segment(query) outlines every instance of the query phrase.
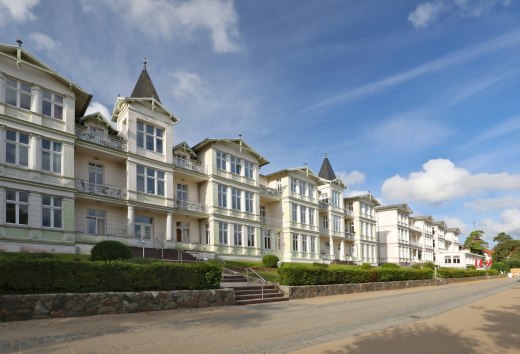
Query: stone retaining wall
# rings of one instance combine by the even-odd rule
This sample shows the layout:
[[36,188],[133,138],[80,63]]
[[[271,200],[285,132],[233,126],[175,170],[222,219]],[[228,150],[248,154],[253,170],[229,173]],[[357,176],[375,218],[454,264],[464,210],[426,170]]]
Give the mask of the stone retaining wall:
[[213,290],[188,290],[166,291],[128,292],[80,293],[48,294],[20,295],[0,295],[0,321],[10,321],[36,319],[87,316],[120,313],[128,313],[148,311],[173,310],[181,308],[190,308],[231,305],[235,304],[233,289],[215,289]]
[[477,277],[465,278],[456,278],[433,280],[435,279],[382,282],[346,284],[317,285],[301,286],[279,286],[280,290],[284,292],[285,295],[291,299],[298,299],[322,296],[356,293],[376,291],[401,289],[424,286],[441,285],[446,284],[490,279],[503,278],[504,275]]

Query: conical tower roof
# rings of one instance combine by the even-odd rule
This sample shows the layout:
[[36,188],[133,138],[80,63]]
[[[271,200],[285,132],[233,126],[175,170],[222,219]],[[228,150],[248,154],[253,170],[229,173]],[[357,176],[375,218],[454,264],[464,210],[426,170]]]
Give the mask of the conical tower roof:
[[145,59],[143,69],[135,86],[130,97],[135,98],[152,98],[156,99],[160,103],[161,103],[160,99],[150,77],[147,71],[146,66],[146,61]]
[[337,178],[334,172],[329,160],[327,156],[327,154],[326,153],[321,167],[318,176],[324,179],[331,181],[335,180]]

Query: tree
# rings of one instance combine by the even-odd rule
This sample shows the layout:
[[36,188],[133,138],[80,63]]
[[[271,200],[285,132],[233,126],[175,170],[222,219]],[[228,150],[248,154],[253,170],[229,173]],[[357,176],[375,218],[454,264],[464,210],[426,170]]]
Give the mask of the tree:
[[520,240],[515,240],[509,235],[503,232],[501,232],[492,240],[497,243],[494,248],[493,261],[499,262],[510,259],[520,258]]
[[483,239],[484,231],[480,230],[474,230],[476,231],[472,231],[463,244],[464,248],[469,249],[471,253],[479,254],[482,255],[484,254],[484,250],[488,247],[488,243]]

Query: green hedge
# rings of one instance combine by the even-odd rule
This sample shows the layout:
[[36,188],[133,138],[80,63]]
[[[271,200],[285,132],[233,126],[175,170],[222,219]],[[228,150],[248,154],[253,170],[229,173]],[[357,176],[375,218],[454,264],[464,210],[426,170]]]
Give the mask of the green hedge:
[[498,275],[499,273],[496,269],[482,270],[473,270],[469,269],[467,270],[463,269],[445,268],[440,268],[437,272],[437,276],[444,278],[456,278],[475,277],[479,277],[489,275]]
[[357,283],[378,282],[390,281],[430,279],[434,276],[432,269],[412,269],[408,268],[394,269],[385,269],[381,268],[363,269],[351,267],[337,267],[325,268],[308,265],[293,265],[287,264],[278,269],[279,281],[281,285],[297,286],[302,285],[316,285]]
[[219,265],[211,263],[181,264],[176,263],[158,262],[147,264],[133,264],[121,261],[105,262],[79,262],[51,259],[9,259],[0,261],[0,293],[41,293],[82,292],[129,291],[199,289],[211,289],[220,287],[221,269]]

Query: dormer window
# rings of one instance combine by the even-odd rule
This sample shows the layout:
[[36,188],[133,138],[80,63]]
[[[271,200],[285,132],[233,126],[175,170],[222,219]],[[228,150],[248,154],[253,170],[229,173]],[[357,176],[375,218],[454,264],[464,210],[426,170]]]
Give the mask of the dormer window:
[[163,154],[163,148],[164,130],[142,122],[137,122],[137,146],[145,149],[159,153]]
[[55,118],[61,120],[63,119],[63,96],[47,91],[43,91],[42,98],[42,113],[43,115]]
[[9,78],[6,78],[6,84],[5,103],[13,105],[25,109],[30,110],[31,106],[31,87],[29,84]]

